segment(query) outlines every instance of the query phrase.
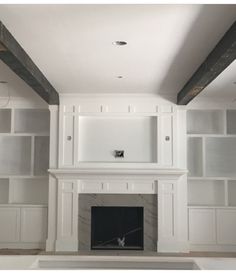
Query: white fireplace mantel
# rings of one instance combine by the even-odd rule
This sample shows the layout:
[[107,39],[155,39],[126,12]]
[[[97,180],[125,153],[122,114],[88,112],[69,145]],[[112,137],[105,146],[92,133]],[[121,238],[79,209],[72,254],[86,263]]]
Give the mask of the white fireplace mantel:
[[134,169],[128,168],[123,167],[121,168],[82,168],[76,169],[72,168],[62,169],[50,169],[49,172],[51,174],[56,178],[59,179],[65,179],[82,177],[86,176],[90,177],[95,176],[101,176],[105,175],[106,177],[110,175],[113,176],[119,176],[121,177],[126,176],[130,176],[138,178],[142,177],[146,177],[150,178],[151,177],[155,179],[159,178],[172,179],[177,179],[182,175],[186,174],[188,170],[184,169],[180,169],[166,168],[167,169],[161,168],[162,169],[154,168],[156,169],[148,168],[142,169],[132,168]]
[[187,243],[187,232],[183,230],[186,226],[187,202],[186,197],[186,175],[187,171],[183,169],[150,169],[135,169],[125,168],[121,169],[113,168],[99,168],[73,169],[69,168],[67,169],[50,169],[49,172],[57,181],[57,232],[55,246],[55,251],[77,251],[79,234],[78,225],[78,219],[79,209],[78,204],[79,194],[89,193],[104,194],[157,194],[158,220],[158,229],[157,252],[186,252],[188,248]]

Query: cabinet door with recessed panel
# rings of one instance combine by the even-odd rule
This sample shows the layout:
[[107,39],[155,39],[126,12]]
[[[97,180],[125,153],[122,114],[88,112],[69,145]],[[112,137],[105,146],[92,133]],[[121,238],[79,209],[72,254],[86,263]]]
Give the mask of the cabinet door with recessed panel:
[[60,165],[64,167],[69,167],[74,165],[74,135],[75,117],[73,113],[63,113],[60,118],[61,119],[60,126]]
[[173,116],[169,114],[170,115],[166,114],[161,116],[161,160],[161,165],[166,166],[172,166],[173,164]]

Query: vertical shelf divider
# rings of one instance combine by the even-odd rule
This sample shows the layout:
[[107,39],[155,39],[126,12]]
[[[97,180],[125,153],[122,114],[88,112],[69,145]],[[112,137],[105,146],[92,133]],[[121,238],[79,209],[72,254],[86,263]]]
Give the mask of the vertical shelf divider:
[[8,199],[8,203],[11,204],[13,203],[13,187],[14,187],[13,183],[14,183],[10,177],[8,181],[9,181],[9,188]]
[[224,130],[223,134],[226,135],[227,135],[227,111],[225,108],[223,111],[223,119],[224,121],[223,126]]
[[34,163],[35,149],[35,136],[31,136],[31,175],[34,176]]
[[11,110],[11,134],[14,134],[15,123],[15,119],[14,121],[15,117],[15,110],[13,107]]
[[205,148],[206,143],[205,140],[205,136],[201,136],[202,140],[202,177],[205,177],[206,175],[206,164],[205,164],[206,162],[205,157],[206,159],[205,153],[206,149]]
[[224,180],[224,184],[225,194],[225,205],[226,207],[229,206],[229,202],[228,187],[228,180]]

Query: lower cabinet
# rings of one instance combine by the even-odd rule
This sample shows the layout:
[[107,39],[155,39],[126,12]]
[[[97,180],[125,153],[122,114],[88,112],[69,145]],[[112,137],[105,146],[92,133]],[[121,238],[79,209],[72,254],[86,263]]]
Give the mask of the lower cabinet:
[[195,244],[215,244],[216,242],[216,238],[215,217],[215,210],[213,209],[189,209],[189,239],[190,243]]
[[40,242],[44,242],[46,241],[47,233],[47,209],[45,208],[22,208],[21,211],[21,223],[20,234],[20,238],[22,242],[35,242],[33,243]]
[[218,210],[217,211],[217,242],[218,244],[231,245],[236,245],[236,210],[229,209],[231,210],[224,209],[220,209]]
[[[236,248],[236,209],[224,208],[189,208],[189,234],[190,250],[192,245],[197,245],[212,246],[213,248],[210,247],[209,250],[215,249],[217,249],[224,251],[224,249],[235,250]],[[208,250],[205,246],[203,250]],[[201,250],[200,246],[197,250]],[[235,246],[232,248],[230,247]]]
[[20,236],[19,229],[20,231],[20,210],[19,208],[15,208],[3,207],[5,208],[0,208],[0,242],[19,242]]
[[[4,245],[5,248],[9,242],[9,249],[12,243],[19,243],[19,244],[28,243],[34,243],[35,245],[45,243],[47,234],[47,207],[0,207],[0,245]],[[16,244],[14,244],[15,248]]]

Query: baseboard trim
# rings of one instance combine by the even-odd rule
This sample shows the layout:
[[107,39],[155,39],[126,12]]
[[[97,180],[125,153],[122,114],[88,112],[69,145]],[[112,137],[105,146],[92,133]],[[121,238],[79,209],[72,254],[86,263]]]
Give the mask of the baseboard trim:
[[162,242],[157,242],[157,252],[164,253],[189,253],[189,244],[188,242],[184,242],[168,241],[164,241]]
[[236,252],[236,245],[216,245],[218,244],[212,245],[195,244],[190,244],[189,247],[190,251],[203,251],[210,252],[208,251],[223,252]]
[[11,249],[45,249],[46,244],[44,243],[27,243],[17,242],[19,243],[15,242],[13,243],[11,242],[8,242],[4,243],[0,243],[0,249],[6,248]]
[[55,251],[78,251],[78,241],[76,240],[71,241],[67,240],[56,240],[55,245]]

